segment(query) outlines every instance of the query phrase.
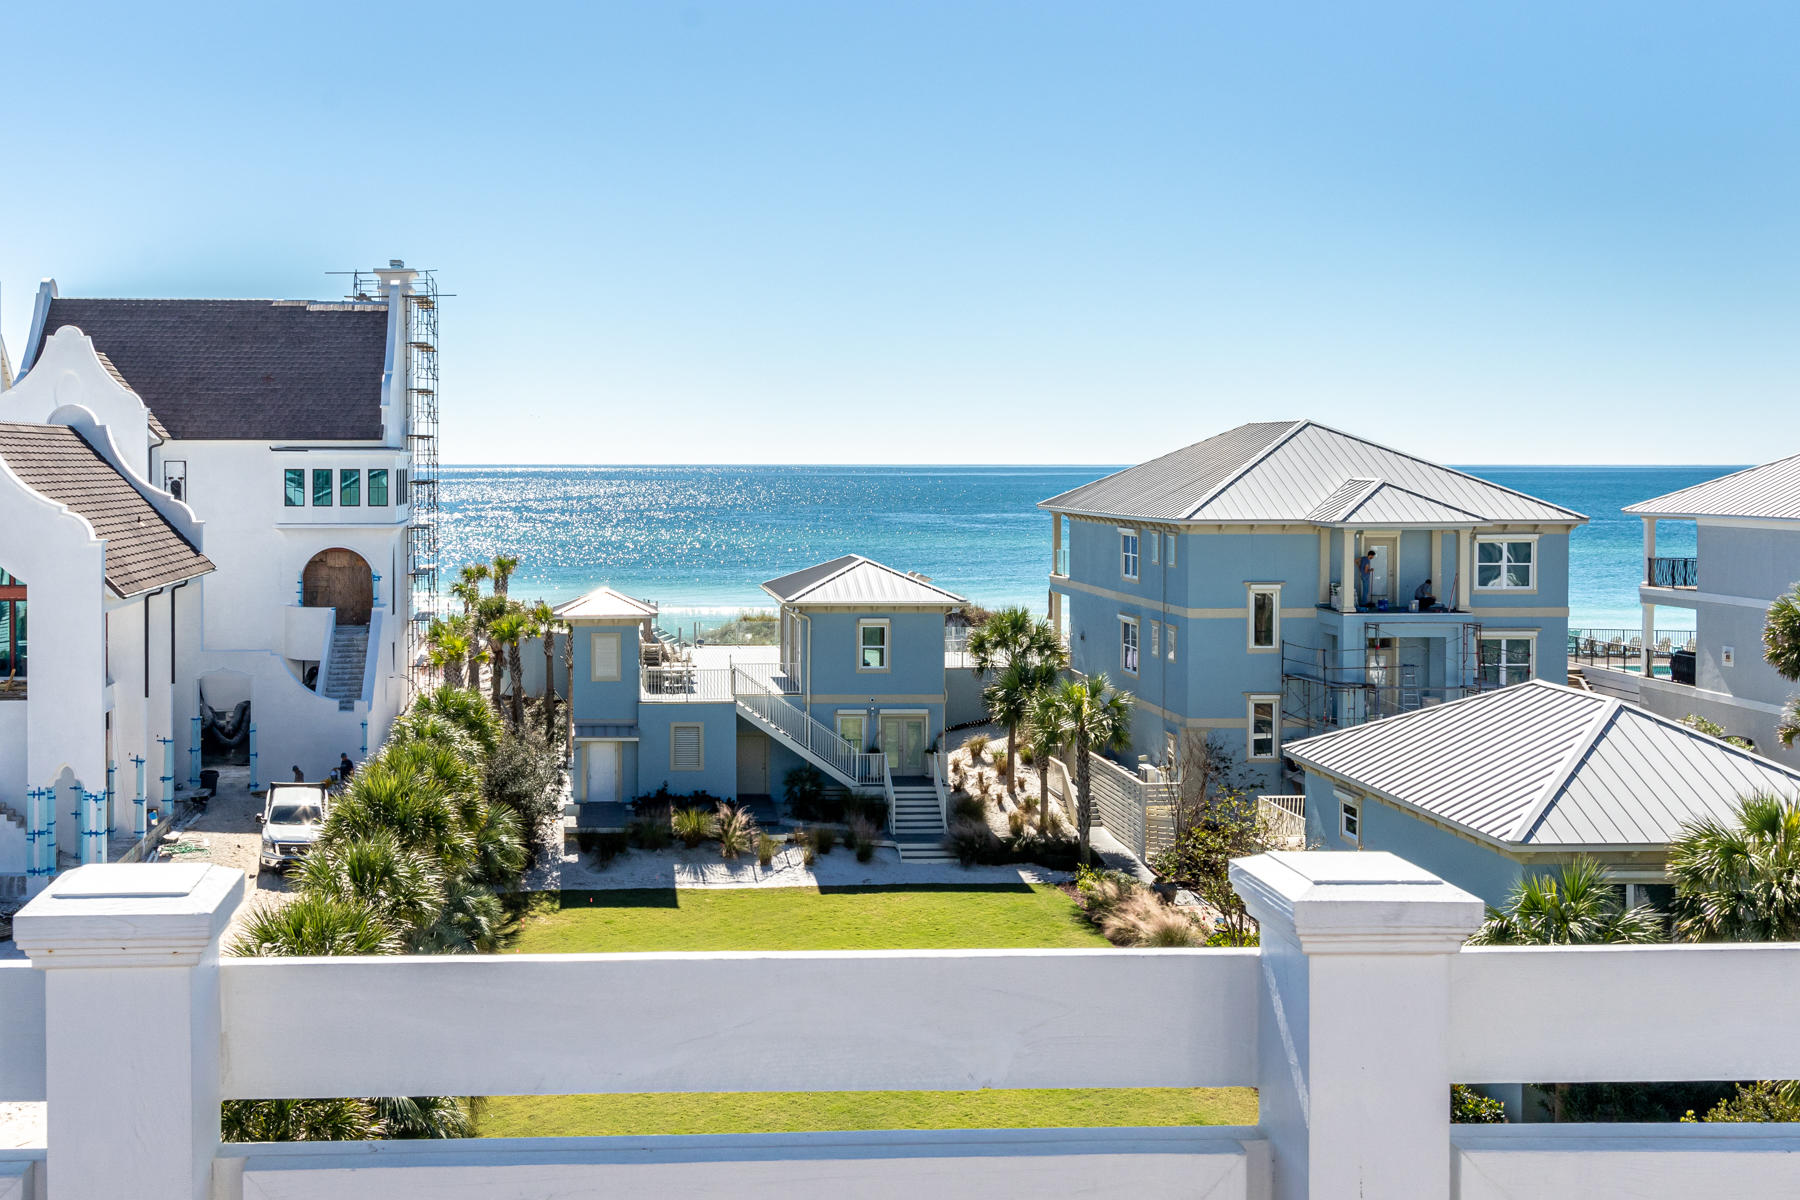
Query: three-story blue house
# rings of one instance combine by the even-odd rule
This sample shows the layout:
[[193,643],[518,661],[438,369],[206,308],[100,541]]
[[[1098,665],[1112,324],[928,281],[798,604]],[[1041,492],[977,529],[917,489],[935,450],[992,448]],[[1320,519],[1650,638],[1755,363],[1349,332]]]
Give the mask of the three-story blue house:
[[1283,739],[1352,725],[1533,678],[1565,679],[1569,533],[1587,518],[1567,509],[1310,421],[1250,423],[1041,502],[1053,519],[1049,611],[1069,644],[1073,669],[1106,677],[1135,698],[1130,760],[1176,770],[1195,739],[1215,734],[1257,771],[1265,787],[1280,787]]

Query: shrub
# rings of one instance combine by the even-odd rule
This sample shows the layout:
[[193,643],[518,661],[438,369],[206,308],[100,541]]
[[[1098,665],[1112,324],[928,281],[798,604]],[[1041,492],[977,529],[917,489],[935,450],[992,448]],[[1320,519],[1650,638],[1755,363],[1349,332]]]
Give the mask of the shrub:
[[1029,744],[1024,744],[1019,747],[1017,753],[1020,764],[1024,766],[1032,766],[1035,760],[1035,754],[1032,748]]
[[1076,882],[1077,895],[1088,918],[1097,924],[1099,919],[1108,914],[1129,895],[1144,889],[1144,885],[1130,875],[1116,870],[1090,867],[1078,871]]
[[1010,757],[1006,750],[996,750],[993,755],[996,780],[1009,775]]
[[722,799],[703,790],[686,793],[673,793],[665,782],[658,786],[657,792],[641,795],[633,800],[632,806],[635,813],[642,817],[679,807],[694,808],[711,811]]
[[1149,889],[1140,887],[1121,898],[1098,922],[1101,933],[1117,945],[1135,947],[1197,947],[1204,944],[1206,931],[1185,912],[1166,904]]
[[1008,825],[1011,836],[1015,839],[1021,838],[1025,831],[1025,819],[1026,815],[1023,809],[1014,809],[1008,813]]
[[757,843],[759,832],[754,816],[748,808],[721,803],[717,806],[715,820],[716,835],[719,839],[722,857],[730,859],[750,851]]
[[790,835],[790,840],[802,849],[804,866],[812,867],[816,860],[817,853],[814,836],[810,830],[804,828],[800,828]]
[[700,808],[681,808],[674,812],[672,823],[673,834],[689,849],[695,849],[703,842],[714,835],[715,823],[712,814]]
[[647,809],[628,826],[629,842],[639,848],[651,851],[665,850],[673,843],[672,812],[668,807]]
[[560,752],[549,747],[539,730],[529,728],[521,734],[505,734],[488,758],[482,784],[483,797],[491,804],[504,806],[515,812],[534,852],[545,849],[561,834],[556,821],[562,810]]
[[853,848],[858,862],[869,862],[876,847],[876,828],[867,818],[859,817],[852,824],[849,837],[849,843]]
[[771,867],[775,854],[779,851],[781,843],[775,838],[765,833],[758,832],[756,843],[756,853],[759,864],[762,868],[767,869]]
[[976,818],[960,818],[953,823],[946,839],[946,848],[955,855],[963,866],[994,865],[1004,862],[1006,847],[987,825],[985,819]]
[[951,806],[952,821],[984,821],[982,800],[966,794],[953,799]]
[[864,820],[878,830],[887,824],[888,806],[885,797],[854,797],[845,803],[845,816],[852,820]]
[[983,734],[971,738],[967,744],[971,763],[979,762],[984,756],[991,741],[991,736]]
[[1080,864],[1080,843],[1074,838],[1057,836],[1045,837],[1028,830],[1024,835],[1014,841],[1010,849],[1010,862],[1035,864],[1056,871],[1074,871]]
[[818,854],[827,856],[837,844],[838,835],[836,830],[828,826],[822,826],[812,830],[812,840]]
[[610,831],[604,832],[586,831],[577,833],[577,844],[582,851],[593,854],[602,863],[607,862],[618,855],[628,851],[630,840],[628,833],[623,831]]
[[1206,946],[1215,948],[1226,947],[1254,947],[1259,945],[1259,933],[1256,929],[1242,928],[1235,928],[1229,925],[1220,925],[1213,930],[1206,940]]
[[816,813],[827,789],[827,779],[819,769],[809,764],[803,764],[787,772],[782,783],[784,800],[790,811],[802,820],[816,819]]
[[1451,1119],[1453,1123],[1506,1123],[1505,1108],[1502,1101],[1483,1095],[1467,1085],[1452,1084],[1450,1099]]

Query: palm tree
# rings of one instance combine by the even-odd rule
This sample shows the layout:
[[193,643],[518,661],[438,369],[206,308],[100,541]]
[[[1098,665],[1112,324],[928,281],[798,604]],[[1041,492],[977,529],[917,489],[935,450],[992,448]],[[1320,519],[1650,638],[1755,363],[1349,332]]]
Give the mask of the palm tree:
[[519,608],[514,608],[495,618],[489,625],[490,638],[504,656],[510,678],[511,688],[509,704],[509,719],[512,730],[516,733],[522,729],[524,716],[523,704],[524,696],[521,643],[532,632],[528,614]]
[[463,618],[454,617],[449,619],[433,618],[428,628],[426,638],[429,649],[429,661],[434,668],[442,672],[445,684],[459,689],[464,686],[465,668],[470,649],[470,640],[464,631],[466,624]]
[[529,610],[531,618],[541,637],[545,659],[544,692],[543,697],[544,705],[545,739],[547,746],[555,743],[555,722],[556,700],[553,665],[554,659],[555,637],[562,629],[553,607],[540,599]]
[[992,718],[1007,726],[1009,756],[1008,793],[1017,796],[1018,734],[1036,693],[1054,685],[1068,658],[1055,629],[1020,605],[997,611],[969,634],[969,654],[979,674],[991,678],[982,696]]
[[476,615],[480,637],[485,643],[490,661],[489,682],[490,702],[496,712],[500,711],[503,674],[506,659],[505,644],[495,634],[496,625],[513,610],[513,603],[505,597],[498,594],[484,598],[478,605]]
[[334,1098],[330,1099],[224,1100],[221,1110],[221,1138],[231,1143],[309,1141],[343,1142],[375,1139],[383,1135],[382,1125],[370,1103],[363,1099]]
[[1800,941],[1800,802],[1771,795],[1755,795],[1739,800],[1731,822],[1709,817],[1686,825],[1670,846],[1665,869],[1676,886],[1675,914],[1677,935],[1691,941]]
[[467,564],[459,570],[459,581],[449,589],[464,605],[464,631],[470,639],[466,678],[468,686],[479,688],[481,675],[480,667],[486,656],[486,651],[476,618],[477,611],[482,599],[480,581],[488,577],[489,569],[485,563]]
[[[1765,660],[1788,681],[1800,681],[1800,584],[1796,584],[1792,591],[1776,599],[1767,611],[1763,635]],[[1800,737],[1800,694],[1789,699],[1777,726],[1777,736],[1782,746],[1792,746]]]
[[416,698],[403,720],[429,715],[440,717],[469,737],[478,748],[482,762],[499,747],[502,732],[499,720],[493,709],[475,691],[442,686]]
[[1061,733],[1058,722],[1053,689],[1045,688],[1034,695],[1021,731],[1031,749],[1039,784],[1040,833],[1049,834],[1048,814],[1050,799],[1047,784],[1049,760],[1062,750]]
[[381,1125],[383,1136],[390,1139],[460,1139],[475,1136],[475,1124],[470,1101],[457,1097],[428,1096],[424,1097],[393,1097],[375,1098],[369,1102]]
[[304,858],[298,879],[299,891],[370,909],[392,928],[406,933],[410,939],[434,922],[444,903],[443,881],[434,863],[425,856],[402,847],[391,831],[381,830],[370,835],[348,838],[325,844]]
[[1128,744],[1131,719],[1131,697],[1111,689],[1105,674],[1085,679],[1070,680],[1051,692],[1049,711],[1061,743],[1074,747],[1076,758],[1077,820],[1081,864],[1086,865],[1092,856],[1090,843],[1092,812],[1090,784],[1092,753],[1124,748]]
[[400,937],[369,904],[306,892],[290,903],[261,909],[251,917],[229,952],[237,956],[294,956],[373,955],[396,953],[400,948]]
[[1468,942],[1472,945],[1536,945],[1637,944],[1666,941],[1664,920],[1655,910],[1645,906],[1625,908],[1599,863],[1591,858],[1577,857],[1559,875],[1533,874],[1517,882],[1504,910],[1489,906],[1484,924]]
[[520,560],[516,556],[496,555],[492,562],[491,569],[495,594],[502,597],[507,597],[511,574],[516,570]]

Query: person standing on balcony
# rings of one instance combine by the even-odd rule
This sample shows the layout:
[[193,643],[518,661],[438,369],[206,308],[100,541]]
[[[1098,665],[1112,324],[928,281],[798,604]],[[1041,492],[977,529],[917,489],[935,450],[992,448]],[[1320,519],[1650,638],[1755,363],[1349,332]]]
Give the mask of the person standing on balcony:
[[1357,607],[1369,607],[1375,553],[1371,548],[1357,562]]

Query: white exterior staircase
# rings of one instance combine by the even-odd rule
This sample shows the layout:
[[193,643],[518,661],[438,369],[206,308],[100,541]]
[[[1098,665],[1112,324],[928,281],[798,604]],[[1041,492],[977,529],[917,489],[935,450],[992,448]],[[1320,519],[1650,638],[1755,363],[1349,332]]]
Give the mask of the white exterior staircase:
[[853,792],[865,794],[883,791],[886,768],[884,754],[856,751],[832,729],[809,714],[800,706],[742,668],[733,668],[733,692],[737,710],[743,717]]
[[920,783],[910,779],[904,783],[895,783],[891,790],[889,827],[903,861],[939,862],[955,861],[955,856],[944,847],[944,840],[947,833],[938,787],[934,781]]
[[368,645],[369,626],[338,625],[334,628],[326,674],[319,687],[320,694],[338,700],[339,711],[350,711],[361,697]]

